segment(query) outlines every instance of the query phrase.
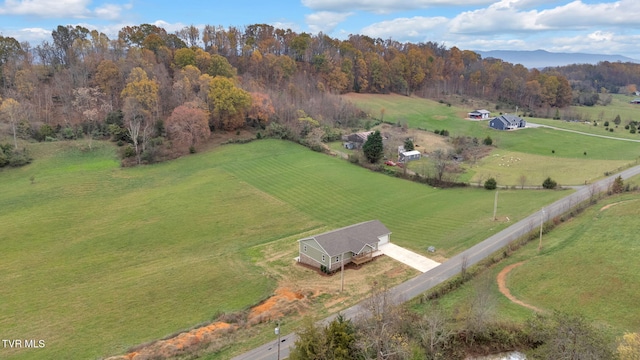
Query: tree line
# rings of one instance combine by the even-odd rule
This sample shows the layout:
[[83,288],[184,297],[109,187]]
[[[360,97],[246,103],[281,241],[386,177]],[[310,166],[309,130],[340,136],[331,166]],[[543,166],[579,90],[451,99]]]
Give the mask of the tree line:
[[15,101],[20,108],[18,117],[3,117],[11,126],[12,135],[29,136],[42,140],[57,138],[63,132],[69,137],[87,134],[97,137],[110,137],[132,145],[128,152],[139,164],[167,149],[166,141],[170,139],[173,152],[193,151],[211,132],[220,129],[231,131],[247,126],[259,128],[276,136],[292,138],[314,144],[320,139],[333,136],[331,128],[354,126],[364,114],[335,95],[350,92],[373,93],[395,93],[435,98],[452,94],[489,99],[531,109],[568,106],[574,101],[570,83],[558,70],[546,71],[531,70],[496,59],[483,59],[473,51],[448,48],[435,42],[405,43],[360,35],[351,35],[343,41],[323,34],[298,33],[264,24],[257,24],[241,27],[206,26],[201,30],[192,25],[172,33],[150,23],[123,27],[115,38],[81,26],[61,25],[52,31],[51,39],[35,45],[0,35],[0,98]]

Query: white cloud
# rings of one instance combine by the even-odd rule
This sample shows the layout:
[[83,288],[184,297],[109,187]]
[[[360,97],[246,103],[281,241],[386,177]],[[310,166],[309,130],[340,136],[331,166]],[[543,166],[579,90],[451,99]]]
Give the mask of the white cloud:
[[490,6],[485,9],[464,12],[452,19],[449,25],[449,31],[453,33],[476,33],[480,34],[487,33],[499,33],[525,31],[533,31],[546,30],[546,28],[536,23],[536,19],[537,11],[533,10],[527,11],[519,11],[513,7],[508,0],[503,0]]
[[593,4],[586,4],[581,1],[574,1],[568,4],[551,9],[541,11],[537,18],[537,22],[551,28],[564,29],[568,27],[575,28],[585,28],[599,25],[622,26],[626,25],[638,27],[638,16],[640,12],[640,3],[636,0],[623,0],[617,2]]
[[110,4],[104,4],[104,5],[96,8],[93,13],[97,18],[109,20],[116,20],[120,18],[121,14],[124,9],[129,9],[133,6],[129,4],[122,5]]
[[273,22],[269,24],[275,28],[282,29],[287,30],[285,29],[290,29],[295,32],[300,32],[300,25],[296,23],[286,22]]
[[123,9],[129,9],[132,7],[131,3],[122,5],[112,4],[104,4],[92,10],[88,8],[92,0],[5,0],[0,7],[0,15],[14,15],[33,16],[45,18],[90,18],[92,17],[109,20],[114,20],[120,18]]
[[437,6],[463,6],[484,5],[489,4],[494,2],[494,0],[407,0],[403,1],[391,0],[302,0],[303,5],[317,11],[326,11],[341,12],[358,10],[376,13],[387,13],[401,11],[420,9]]
[[316,33],[320,32],[327,33],[331,33],[336,27],[340,23],[346,20],[353,13],[344,13],[324,11],[321,11],[305,16],[305,20],[308,26],[311,33]]
[[89,13],[87,7],[91,0],[5,0],[3,5],[0,8],[0,15],[30,15],[48,18],[55,17],[86,17]]
[[362,34],[375,38],[384,38],[382,39],[392,38],[401,41],[412,39],[417,39],[421,41],[426,38],[428,34],[434,30],[440,29],[443,25],[447,23],[448,19],[443,17],[423,17],[418,16],[410,18],[397,18],[392,20],[379,22],[368,26],[361,30]]

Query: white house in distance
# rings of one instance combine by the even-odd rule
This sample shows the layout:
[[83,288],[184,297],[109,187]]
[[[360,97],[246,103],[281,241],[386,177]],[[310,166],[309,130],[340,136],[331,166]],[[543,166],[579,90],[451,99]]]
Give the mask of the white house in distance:
[[475,110],[471,112],[468,113],[468,116],[470,119],[485,120],[490,118],[490,111],[483,109],[479,110]]
[[421,157],[421,152],[416,150],[412,150],[410,151],[404,151],[399,153],[399,156],[398,161],[404,163],[414,160],[419,160]]

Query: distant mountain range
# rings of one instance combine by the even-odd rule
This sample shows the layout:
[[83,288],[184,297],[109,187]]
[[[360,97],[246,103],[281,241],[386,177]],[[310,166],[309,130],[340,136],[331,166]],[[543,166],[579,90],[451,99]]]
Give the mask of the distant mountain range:
[[515,64],[521,64],[528,68],[536,68],[541,69],[547,67],[552,67],[569,65],[574,64],[596,64],[603,61],[616,62],[625,62],[640,63],[640,60],[634,59],[619,55],[608,55],[580,53],[556,53],[543,50],[527,51],[495,50],[489,51],[474,51],[481,55],[483,59],[490,58],[495,58]]

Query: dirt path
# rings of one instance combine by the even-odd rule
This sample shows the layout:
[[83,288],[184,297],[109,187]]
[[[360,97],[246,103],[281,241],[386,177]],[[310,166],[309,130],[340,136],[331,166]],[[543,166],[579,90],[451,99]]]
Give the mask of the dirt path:
[[506,277],[509,272],[515,268],[524,264],[524,262],[520,262],[508,266],[503,269],[497,276],[497,281],[499,288],[500,292],[508,298],[512,302],[525,307],[533,310],[537,312],[544,312],[544,311],[536,307],[529,304],[523,302],[514,297],[510,292],[506,285]]

